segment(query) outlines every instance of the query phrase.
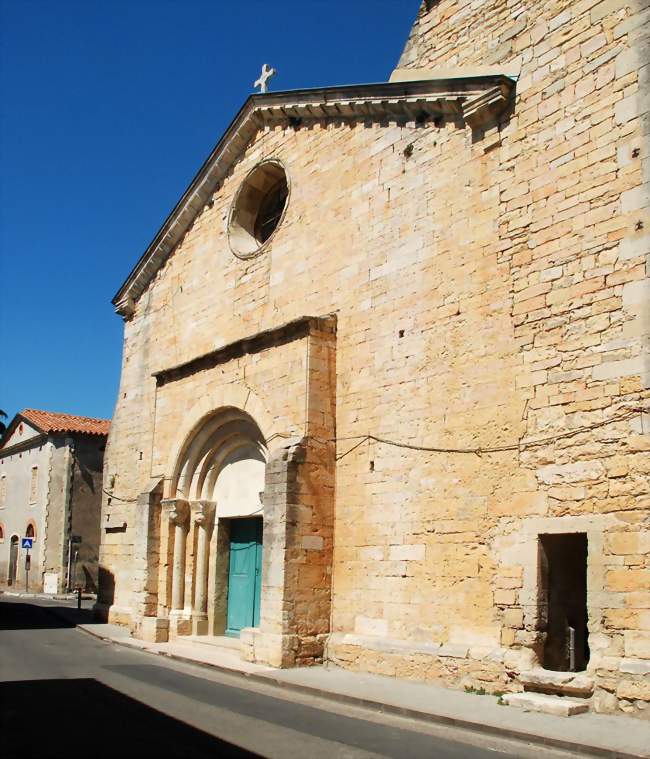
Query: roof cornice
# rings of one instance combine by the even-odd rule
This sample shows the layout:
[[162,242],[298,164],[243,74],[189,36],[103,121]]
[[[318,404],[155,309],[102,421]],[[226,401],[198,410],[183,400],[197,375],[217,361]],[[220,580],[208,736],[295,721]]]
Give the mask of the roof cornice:
[[510,77],[490,75],[407,81],[298,90],[251,95],[246,101],[163,224],[159,231],[113,299],[116,311],[126,319],[133,315],[135,304],[203,207],[221,183],[233,165],[261,127],[308,120],[328,119],[347,120],[360,119],[377,121],[403,119],[425,122],[430,117],[445,115],[459,116],[473,129],[477,129],[504,110],[513,93],[515,83]]

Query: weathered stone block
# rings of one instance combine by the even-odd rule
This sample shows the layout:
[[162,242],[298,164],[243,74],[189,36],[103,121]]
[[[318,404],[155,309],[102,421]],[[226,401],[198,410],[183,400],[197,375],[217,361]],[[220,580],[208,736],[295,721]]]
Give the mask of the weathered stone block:
[[621,672],[636,675],[650,675],[650,661],[633,659],[621,659],[619,667]]
[[389,559],[393,561],[424,561],[426,547],[422,544],[414,544],[410,545],[389,546]]
[[518,707],[528,711],[541,712],[558,716],[568,717],[588,711],[589,705],[584,701],[567,697],[563,697],[551,696],[539,693],[518,693],[514,694],[505,694],[502,698],[507,705]]
[[568,672],[558,672],[542,669],[534,669],[520,673],[519,680],[528,691],[532,690],[547,693],[554,693],[579,696],[590,696],[594,689],[594,679],[585,675]]
[[625,645],[625,656],[629,658],[650,659],[650,632],[642,631],[626,631],[624,635]]
[[150,617],[143,617],[133,634],[136,637],[142,640],[153,643],[166,642],[169,638],[169,620],[165,618]]
[[650,553],[650,531],[636,532],[621,532],[611,533],[607,535],[606,542],[609,551],[615,554],[641,554]]

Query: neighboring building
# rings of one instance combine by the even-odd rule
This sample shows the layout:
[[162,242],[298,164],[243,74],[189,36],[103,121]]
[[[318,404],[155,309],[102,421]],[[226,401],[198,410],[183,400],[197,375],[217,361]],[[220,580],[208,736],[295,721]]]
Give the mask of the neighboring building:
[[[638,0],[522,3],[428,0],[423,5],[391,83],[251,95],[113,300],[125,323],[122,375],[106,462],[99,608],[110,620],[128,624],[138,637],[159,640],[186,634],[239,635],[243,657],[283,667],[329,660],[350,668],[502,691],[538,688],[586,694],[596,710],[650,714],[650,333],[648,255],[650,250],[648,14]],[[572,668],[583,676],[556,675]]]
[[33,547],[30,552],[29,591],[60,592],[78,587],[95,593],[97,586],[102,478],[104,453],[110,421],[32,409],[26,409],[15,416],[0,440],[0,587],[25,591],[25,551],[21,547],[22,537],[33,537]]

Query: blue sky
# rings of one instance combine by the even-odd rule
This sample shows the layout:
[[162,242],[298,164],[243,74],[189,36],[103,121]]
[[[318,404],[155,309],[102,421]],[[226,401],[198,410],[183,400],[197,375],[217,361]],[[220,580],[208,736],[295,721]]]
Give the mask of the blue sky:
[[278,69],[271,90],[387,80],[400,54],[421,0],[249,0],[236,2],[188,0],[0,0],[0,343],[1,347],[0,406],[11,416],[25,406],[102,417],[111,416],[117,392],[121,357],[122,323],[109,302],[197,170],[252,89],[264,61]]

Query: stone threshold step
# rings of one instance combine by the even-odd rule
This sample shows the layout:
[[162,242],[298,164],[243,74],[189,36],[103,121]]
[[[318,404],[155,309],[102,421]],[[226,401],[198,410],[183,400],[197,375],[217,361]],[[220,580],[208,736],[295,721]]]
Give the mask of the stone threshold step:
[[582,700],[567,697],[553,696],[545,694],[529,692],[522,693],[506,694],[502,696],[503,702],[510,706],[521,708],[527,711],[534,711],[559,716],[567,717],[586,712],[588,711],[589,707],[588,703]]
[[532,691],[546,693],[553,693],[571,696],[590,697],[594,689],[594,680],[584,672],[560,672],[538,668],[520,673],[518,679],[526,691]]

